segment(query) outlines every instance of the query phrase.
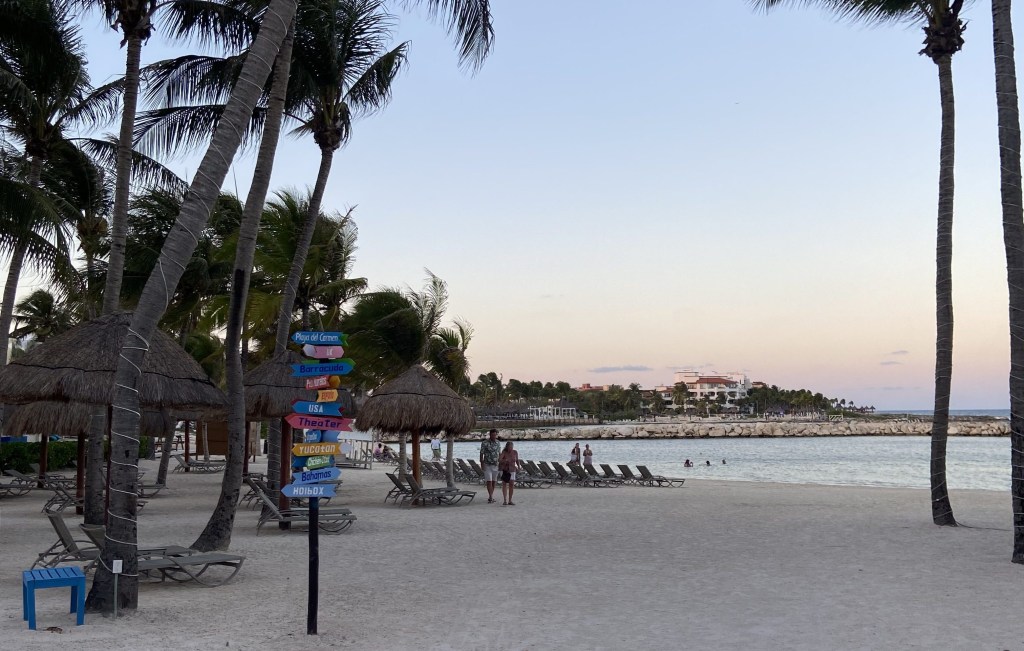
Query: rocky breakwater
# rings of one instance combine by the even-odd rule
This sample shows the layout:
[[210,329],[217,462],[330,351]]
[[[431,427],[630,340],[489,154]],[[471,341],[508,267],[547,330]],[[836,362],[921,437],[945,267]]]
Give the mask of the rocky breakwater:
[[[814,437],[851,436],[927,436],[931,434],[931,421],[919,421],[871,419],[860,420],[853,419],[841,421],[752,421],[689,421],[665,423],[632,423],[534,429],[516,429],[500,430],[500,438],[506,440],[554,440],[714,438]],[[1003,420],[960,420],[949,423],[950,436],[1006,436],[1009,432],[1009,423]],[[485,436],[482,432],[475,432],[467,438],[481,439]]]

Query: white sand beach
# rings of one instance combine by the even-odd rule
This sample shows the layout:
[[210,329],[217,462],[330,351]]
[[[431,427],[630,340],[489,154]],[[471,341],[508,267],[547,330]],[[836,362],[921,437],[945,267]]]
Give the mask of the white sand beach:
[[[684,488],[557,488],[517,491],[515,507],[487,504],[483,487],[469,506],[405,508],[382,504],[389,482],[379,469],[344,471],[341,498],[359,517],[354,526],[338,536],[321,536],[320,636],[306,636],[306,534],[281,532],[268,526],[256,537],[256,513],[241,508],[231,550],[249,557],[233,583],[215,588],[165,583],[143,584],[139,610],[116,620],[90,614],[81,628],[67,612],[68,589],[38,591],[38,631],[29,631],[22,620],[20,575],[56,537],[41,510],[44,494],[0,499],[0,636],[7,649],[319,649],[612,649],[632,647],[718,649],[1024,649],[1024,624],[1019,603],[1024,567],[1009,563],[1011,547],[1009,494],[981,491],[952,493],[959,519],[977,528],[942,529],[931,525],[926,490],[688,481]],[[151,500],[139,518],[141,544],[190,544],[204,525],[217,495],[219,475],[171,475],[170,490]],[[44,630],[59,625],[63,634]]]

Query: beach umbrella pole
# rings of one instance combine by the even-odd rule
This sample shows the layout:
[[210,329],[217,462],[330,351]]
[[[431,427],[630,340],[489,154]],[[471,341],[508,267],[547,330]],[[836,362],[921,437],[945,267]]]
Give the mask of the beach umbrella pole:
[[48,471],[48,455],[49,435],[45,434],[41,434],[41,440],[39,466],[38,488],[44,488],[45,486],[43,481]]
[[190,429],[191,421],[185,421],[184,430],[184,456],[186,464],[185,472],[189,472],[191,468],[187,467],[191,458],[190,447]]
[[[278,488],[282,487],[290,482],[292,435],[292,426],[282,419],[279,481]],[[278,497],[279,507],[282,511],[290,508],[289,499],[283,492],[279,492]],[[286,522],[279,522],[279,529],[290,529],[290,523]]]
[[77,440],[76,459],[76,514],[80,515],[84,514],[84,508],[83,504],[84,496],[84,487],[86,456],[86,432],[80,432]]

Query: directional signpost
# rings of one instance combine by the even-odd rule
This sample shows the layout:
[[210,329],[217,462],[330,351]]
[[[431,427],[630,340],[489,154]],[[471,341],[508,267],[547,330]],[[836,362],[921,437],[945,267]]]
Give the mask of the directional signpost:
[[318,534],[319,499],[333,497],[336,487],[335,482],[340,475],[340,470],[334,466],[335,456],[341,454],[341,444],[337,442],[339,431],[351,431],[352,418],[343,418],[339,397],[340,376],[350,374],[355,364],[353,360],[343,357],[347,343],[345,334],[336,332],[303,332],[292,334],[292,341],[302,346],[303,354],[313,359],[291,365],[293,377],[305,377],[305,389],[317,391],[315,400],[297,400],[292,403],[293,412],[284,419],[295,429],[306,430],[306,434],[292,448],[295,469],[291,484],[282,487],[282,493],[290,498],[309,498],[309,591],[307,609],[307,635],[317,635],[319,551]]

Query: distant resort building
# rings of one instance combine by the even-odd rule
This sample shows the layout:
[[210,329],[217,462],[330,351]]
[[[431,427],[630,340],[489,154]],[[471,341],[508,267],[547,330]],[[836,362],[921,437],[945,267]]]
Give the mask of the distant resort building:
[[557,420],[574,419],[578,418],[577,409],[575,406],[543,405],[545,406],[535,406],[527,408],[528,418],[535,420]]
[[724,394],[728,405],[735,400],[745,398],[754,385],[745,374],[736,372],[703,374],[693,370],[684,370],[674,373],[674,384],[685,383],[687,387],[692,400],[706,399],[711,402],[717,400],[719,395]]

